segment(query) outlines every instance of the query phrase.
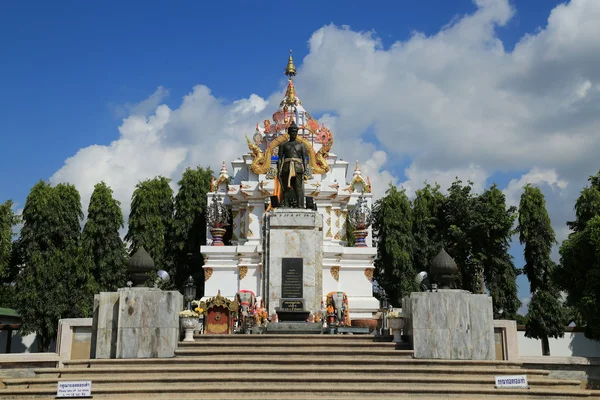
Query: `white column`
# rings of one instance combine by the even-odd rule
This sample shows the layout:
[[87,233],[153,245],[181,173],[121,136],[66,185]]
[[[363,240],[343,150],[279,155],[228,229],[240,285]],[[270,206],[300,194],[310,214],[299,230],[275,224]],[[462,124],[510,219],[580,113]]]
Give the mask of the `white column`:
[[247,244],[251,244],[256,245],[260,243],[262,232],[262,218],[265,211],[265,204],[263,199],[259,199],[255,200],[250,200],[248,204],[247,215],[247,230],[246,237],[248,241]]
[[232,204],[233,224],[232,231],[233,229],[232,244],[236,246],[239,242],[240,238],[240,205],[236,203],[237,204]]

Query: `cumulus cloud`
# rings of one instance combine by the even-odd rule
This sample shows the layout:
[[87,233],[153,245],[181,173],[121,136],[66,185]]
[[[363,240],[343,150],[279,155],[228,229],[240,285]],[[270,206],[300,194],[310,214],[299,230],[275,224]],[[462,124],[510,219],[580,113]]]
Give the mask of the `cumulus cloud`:
[[[349,161],[359,160],[364,176],[370,176],[377,196],[384,193],[389,182],[400,185],[411,194],[425,182],[439,182],[445,190],[457,175],[463,181],[472,180],[478,192],[491,183],[490,178],[498,171],[515,177],[504,189],[510,204],[518,202],[521,186],[527,182],[538,184],[546,194],[551,216],[559,239],[566,235],[565,221],[571,217],[574,200],[589,175],[597,171],[597,155],[600,151],[600,43],[600,2],[593,0],[573,0],[552,10],[545,26],[521,38],[512,51],[506,50],[496,31],[518,12],[507,0],[476,0],[477,11],[451,21],[430,36],[419,32],[386,48],[374,32],[357,32],[348,27],[329,25],[316,30],[308,40],[309,54],[302,60],[296,60],[299,71],[296,81],[297,93],[310,113],[318,115],[332,127],[336,140],[332,151]],[[54,182],[67,181],[77,184],[86,203],[94,184],[102,179],[112,186],[127,211],[130,196],[137,181],[160,174],[177,180],[185,166],[205,165],[218,169],[221,161],[236,159],[246,152],[244,134],[253,134],[255,123],[271,116],[283,95],[278,90],[267,98],[240,93],[240,99],[228,104],[214,96],[207,86],[197,85],[175,110],[160,104],[166,91],[160,88],[138,107],[134,106],[119,128],[120,138],[109,145],[93,145],[79,151],[50,179]]]

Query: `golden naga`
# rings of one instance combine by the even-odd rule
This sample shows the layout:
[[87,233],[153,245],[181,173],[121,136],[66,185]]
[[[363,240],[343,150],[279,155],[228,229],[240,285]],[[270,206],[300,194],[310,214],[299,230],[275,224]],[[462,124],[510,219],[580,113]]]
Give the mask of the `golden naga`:
[[[257,144],[252,143],[246,135],[248,147],[253,157],[253,161],[250,168],[255,174],[265,174],[271,166],[271,157],[276,147],[289,139],[288,133],[284,133],[269,143],[264,153]],[[306,146],[309,157],[309,165],[313,174],[322,174],[327,172],[331,169],[326,159],[333,144],[333,138],[323,145],[316,153],[310,142],[306,138],[298,137],[295,139]]]

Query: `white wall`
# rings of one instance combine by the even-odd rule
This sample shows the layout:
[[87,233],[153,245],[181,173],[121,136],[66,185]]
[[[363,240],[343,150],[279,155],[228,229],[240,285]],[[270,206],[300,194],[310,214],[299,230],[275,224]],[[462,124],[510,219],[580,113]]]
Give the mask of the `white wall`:
[[[556,339],[552,338],[549,339],[550,351],[551,356],[559,356],[568,357],[572,356],[591,357],[600,357],[600,342],[595,341],[585,338],[584,332],[565,332],[564,337]],[[518,344],[519,356],[523,357],[530,356],[542,356],[541,341],[542,340],[527,338],[524,331],[518,331]]]

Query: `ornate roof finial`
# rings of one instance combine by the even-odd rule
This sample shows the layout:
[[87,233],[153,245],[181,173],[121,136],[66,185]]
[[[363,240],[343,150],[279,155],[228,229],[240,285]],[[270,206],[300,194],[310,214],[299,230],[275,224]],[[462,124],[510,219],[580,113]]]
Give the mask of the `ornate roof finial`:
[[227,162],[223,161],[221,170],[220,171],[220,177],[223,176],[228,177],[227,166],[226,168],[226,163]]
[[360,176],[361,174],[361,172],[359,168],[359,164],[358,160],[356,160],[356,164],[355,169],[353,175],[356,176]]
[[293,61],[292,55],[292,51],[290,48],[290,53],[287,66],[285,71],[285,75],[290,77],[290,78],[296,75],[296,68]]

